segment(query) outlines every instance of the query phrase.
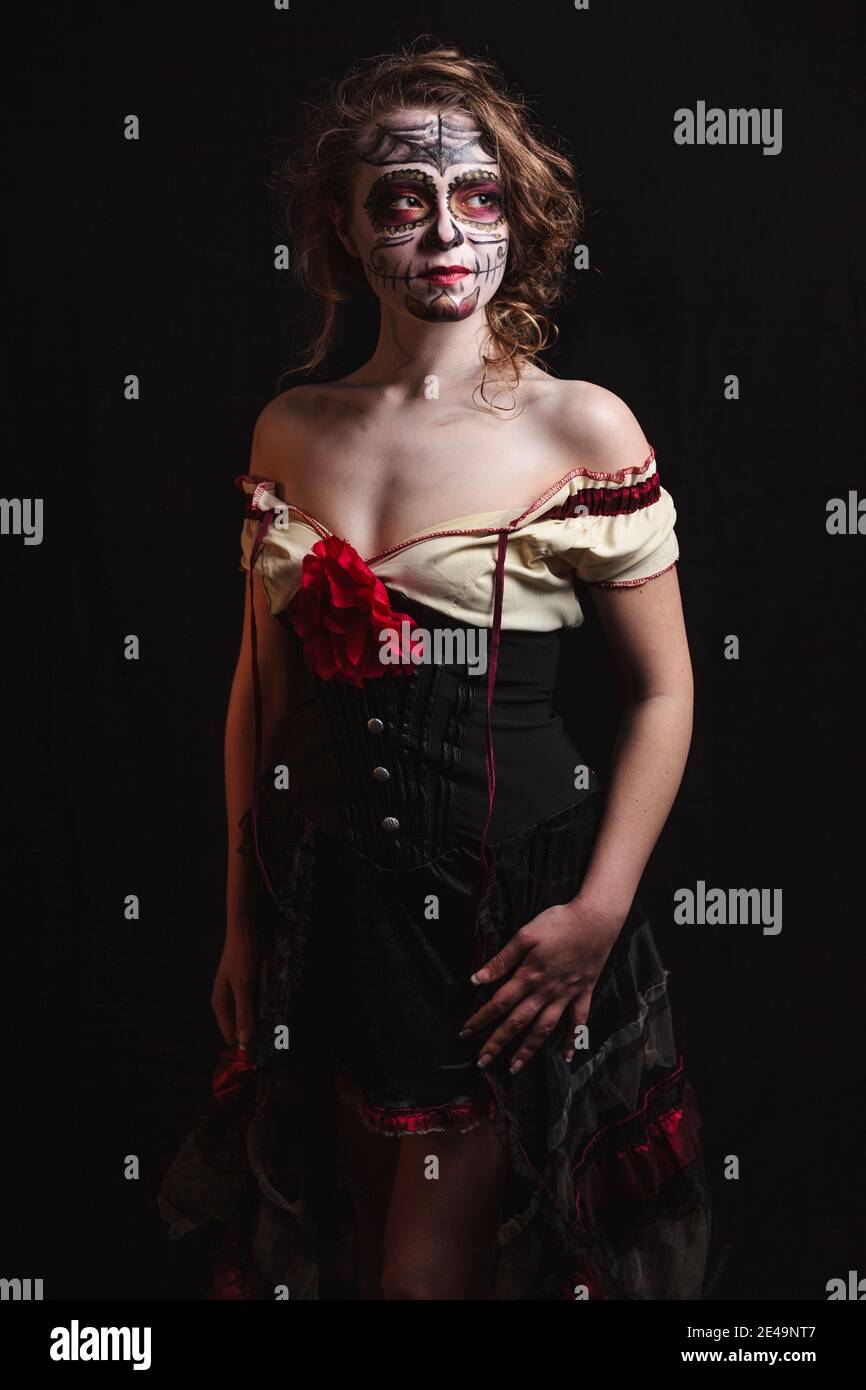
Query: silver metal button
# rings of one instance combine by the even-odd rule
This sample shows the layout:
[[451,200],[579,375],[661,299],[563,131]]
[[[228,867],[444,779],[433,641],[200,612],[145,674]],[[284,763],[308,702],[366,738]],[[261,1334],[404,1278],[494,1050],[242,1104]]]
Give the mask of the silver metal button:
[[390,780],[390,773],[388,769],[383,766],[378,766],[373,768],[373,775],[374,779],[380,782],[386,782]]
[[383,721],[374,717],[367,720],[367,727],[369,732],[376,734],[381,734],[384,729]]
[[384,818],[382,823],[383,829],[390,831],[395,831],[399,829],[399,820],[395,817],[389,816]]

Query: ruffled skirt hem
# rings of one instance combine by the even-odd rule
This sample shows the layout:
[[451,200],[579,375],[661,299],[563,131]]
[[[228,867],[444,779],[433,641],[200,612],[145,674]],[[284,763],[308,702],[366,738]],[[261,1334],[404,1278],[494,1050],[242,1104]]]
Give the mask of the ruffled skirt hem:
[[[410,1097],[411,1105],[385,1104],[365,1087],[364,1067],[350,1076],[318,1049],[280,1051],[270,1041],[302,1012],[307,942],[317,926],[317,864],[332,883],[334,836],[301,823],[270,861],[289,866],[262,912],[262,965],[257,1048],[248,1060],[235,1049],[224,1050],[215,1073],[212,1097],[163,1180],[159,1208],[173,1235],[211,1229],[226,1239],[215,1259],[209,1298],[353,1298],[358,1240],[348,1178],[337,1157],[336,1104],[352,1103],[368,1127],[386,1136],[468,1131],[492,1117],[508,1157],[492,1286],[496,1299],[699,1299],[709,1295],[721,1263],[711,1251],[710,1197],[700,1149],[701,1117],[674,1041],[667,978],[643,910],[635,903],[594,990],[589,1018],[590,1045],[567,1064],[557,1029],[523,1070],[511,1077],[506,1053],[492,1063],[487,1093]],[[577,894],[599,821],[596,797],[494,846],[494,867],[481,908],[486,946],[498,950],[525,921]],[[369,884],[371,921],[385,908]]]

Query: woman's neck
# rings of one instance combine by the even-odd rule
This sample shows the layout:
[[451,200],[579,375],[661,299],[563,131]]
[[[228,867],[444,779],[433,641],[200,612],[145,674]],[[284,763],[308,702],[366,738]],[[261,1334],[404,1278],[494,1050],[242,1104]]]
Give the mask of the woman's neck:
[[407,396],[435,392],[440,396],[458,382],[461,386],[481,380],[484,370],[482,353],[490,348],[486,316],[481,312],[459,323],[430,323],[385,311],[381,316],[378,342],[372,356],[352,377],[357,384],[380,385],[403,390]]

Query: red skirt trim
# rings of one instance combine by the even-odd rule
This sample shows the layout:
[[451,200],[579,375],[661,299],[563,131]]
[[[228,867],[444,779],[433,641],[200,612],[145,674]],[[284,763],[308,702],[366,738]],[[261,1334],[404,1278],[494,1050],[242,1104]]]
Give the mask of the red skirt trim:
[[494,1097],[482,1096],[458,1102],[449,1102],[443,1105],[418,1108],[389,1108],[376,1105],[369,1101],[362,1090],[339,1071],[336,1076],[337,1095],[339,1099],[353,1106],[368,1130],[391,1137],[438,1132],[459,1134],[468,1132],[492,1117],[495,1109]]
[[588,1143],[580,1160],[573,1169],[577,1215],[584,1207],[596,1213],[613,1204],[654,1200],[672,1174],[695,1162],[700,1154],[699,1136],[701,1115],[691,1087],[684,1075],[684,1063],[682,1058],[670,1076],[648,1091],[640,1108],[622,1120],[599,1130]]

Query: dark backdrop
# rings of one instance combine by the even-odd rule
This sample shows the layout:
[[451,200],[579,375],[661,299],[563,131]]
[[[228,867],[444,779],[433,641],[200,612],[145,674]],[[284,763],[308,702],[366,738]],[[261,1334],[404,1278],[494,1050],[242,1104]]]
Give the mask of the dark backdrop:
[[[826,499],[865,487],[855,271],[864,253],[852,164],[859,151],[855,74],[863,64],[854,3],[698,5],[688,0],[522,6],[395,3],[220,6],[187,1],[167,7],[86,5],[36,13],[36,27],[11,48],[16,79],[7,114],[13,250],[6,308],[11,342],[3,495],[45,498],[44,543],[0,537],[14,579],[5,606],[6,887],[13,887],[8,927],[4,1273],[44,1277],[46,1297],[185,1297],[182,1279],[166,1269],[154,1199],[160,1176],[204,1095],[220,1041],[208,1001],[223,932],[222,728],[242,613],[236,473],[246,471],[253,423],[302,337],[302,299],[272,261],[281,233],[268,179],[319,79],[428,30],[473,52],[488,50],[572,147],[586,207],[592,269],[575,275],[554,366],[559,375],[593,379],[625,398],[642,423],[678,507],[679,567],[697,680],[696,734],[682,789],[645,878],[645,894],[671,977],[680,1044],[702,1106],[718,1221],[734,1249],[717,1297],[823,1299],[827,1280],[864,1264],[856,1199],[861,1148],[863,895],[861,537],[826,535]],[[570,639],[559,700],[590,755],[604,767],[611,730],[605,654],[592,620]],[[674,926],[672,893],[701,879],[713,886],[783,888],[784,928]],[[675,146],[673,111],[696,104],[783,108],[783,149]],[[371,316],[362,309],[332,370],[351,370],[371,343]],[[140,894],[142,920],[124,921],[123,897]],[[125,374],[141,376],[142,400],[123,400]],[[141,636],[141,660],[122,659],[125,634]],[[141,1157],[141,1181],[123,1180],[124,1155]],[[137,144],[121,136],[128,112],[142,120]],[[740,400],[723,399],[725,374],[740,376]],[[724,1180],[723,1159],[740,1156],[740,1180]],[[741,638],[740,660],[723,659],[728,633]]]

